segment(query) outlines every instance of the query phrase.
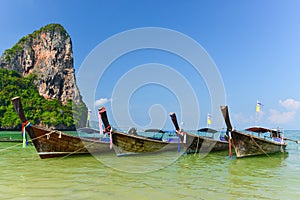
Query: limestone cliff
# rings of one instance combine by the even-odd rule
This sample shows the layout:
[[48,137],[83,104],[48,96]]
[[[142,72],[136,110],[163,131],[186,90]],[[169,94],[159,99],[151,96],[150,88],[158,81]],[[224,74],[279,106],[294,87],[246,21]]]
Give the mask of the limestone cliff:
[[23,76],[27,76],[32,73],[37,74],[37,79],[35,80],[39,93],[47,99],[51,99],[56,98],[64,104],[66,104],[67,100],[71,99],[76,103],[81,101],[80,93],[76,84],[73,62],[72,45],[70,36],[62,26],[58,24],[50,24],[20,39],[12,48],[5,51],[0,59],[0,68],[15,70],[22,74]]

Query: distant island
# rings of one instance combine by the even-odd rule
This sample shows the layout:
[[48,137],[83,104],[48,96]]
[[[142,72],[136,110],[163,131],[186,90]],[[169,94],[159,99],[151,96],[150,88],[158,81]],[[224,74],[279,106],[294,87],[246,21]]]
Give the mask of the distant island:
[[0,130],[11,130],[20,129],[21,125],[18,116],[14,111],[11,102],[11,98],[19,95],[22,99],[23,105],[26,116],[34,123],[48,127],[63,130],[73,130],[77,127],[81,127],[85,126],[87,118],[87,107],[83,101],[76,83],[73,61],[72,43],[69,35],[62,25],[58,24],[49,24],[20,39],[11,49],[7,49],[0,58]]

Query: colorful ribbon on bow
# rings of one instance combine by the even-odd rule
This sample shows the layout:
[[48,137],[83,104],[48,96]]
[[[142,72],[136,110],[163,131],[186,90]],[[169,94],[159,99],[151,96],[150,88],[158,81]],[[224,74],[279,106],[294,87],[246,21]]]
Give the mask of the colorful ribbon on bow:
[[26,134],[26,129],[25,128],[31,125],[29,121],[24,122],[26,123],[22,123],[22,135],[23,139],[22,143],[24,145],[22,145],[24,149],[27,145],[28,147],[28,142]]

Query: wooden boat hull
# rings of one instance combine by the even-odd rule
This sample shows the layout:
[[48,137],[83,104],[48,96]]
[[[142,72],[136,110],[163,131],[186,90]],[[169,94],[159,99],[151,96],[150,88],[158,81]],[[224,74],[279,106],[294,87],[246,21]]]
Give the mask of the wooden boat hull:
[[190,153],[207,153],[211,151],[213,152],[217,151],[228,150],[229,146],[227,141],[216,140],[209,138],[192,134],[186,133],[186,144],[187,148],[186,152],[189,154]]
[[182,143],[178,144],[178,142],[165,142],[151,139],[144,137],[132,135],[127,134],[113,131],[112,134],[112,141],[116,150],[119,154],[138,153],[153,153],[165,151],[174,151],[172,152],[179,151],[184,151],[189,154],[194,153],[207,153],[211,151],[217,151],[228,150],[228,141],[220,141],[207,138],[190,134],[186,134],[186,143]]
[[[187,154],[194,153],[208,153],[211,151],[215,151],[228,150],[230,144],[226,141],[216,140],[212,138],[202,136],[189,133],[185,132],[182,132],[182,131],[179,127],[176,115],[175,113],[171,112],[170,115],[171,119],[173,123],[177,133],[181,135],[181,136],[184,142],[185,139],[186,152]],[[209,128],[204,128],[197,130],[200,131],[212,133],[216,133],[217,131],[213,129]]]
[[30,124],[27,120],[24,113],[22,106],[20,97],[13,97],[12,101],[14,108],[27,132],[39,155],[41,159],[47,158],[67,156],[69,155],[84,154],[97,153],[110,151],[109,142],[103,142],[99,140],[95,140],[78,137],[63,133],[59,131],[55,130],[50,130]]
[[237,131],[232,131],[231,134],[232,139],[236,155],[237,158],[241,158],[243,157],[261,155],[265,154],[266,155],[279,152],[284,152],[287,145],[287,143],[283,142],[282,143],[278,142],[275,142],[262,138],[249,134]]
[[172,143],[166,142],[159,140],[150,139],[145,137],[134,135],[127,134],[119,132],[114,131],[110,134],[112,134],[112,142],[115,148],[115,150],[117,150],[119,154],[136,153],[153,153],[165,151],[176,151],[178,148],[178,143]]
[[46,129],[41,128],[32,125],[26,128],[26,132],[27,131],[41,159],[47,158],[60,157],[70,155],[86,154],[106,152],[110,151],[109,144],[108,142],[102,142],[98,140],[94,140],[82,138],[63,133],[59,131],[50,131]]

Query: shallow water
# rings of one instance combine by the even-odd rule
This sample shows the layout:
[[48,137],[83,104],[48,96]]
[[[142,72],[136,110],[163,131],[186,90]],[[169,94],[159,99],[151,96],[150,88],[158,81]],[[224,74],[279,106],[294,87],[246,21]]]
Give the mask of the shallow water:
[[[288,142],[287,152],[271,155],[271,158],[263,156],[239,159],[229,157],[226,151],[216,153],[191,155],[182,155],[177,152],[147,155],[129,156],[118,157],[113,153],[102,155],[71,156],[69,157],[40,160],[33,146],[23,148],[20,143],[2,142],[0,146],[0,167],[1,171],[0,186],[0,199],[123,199],[186,199],[299,199],[300,191],[300,144]],[[300,131],[288,131],[285,135],[293,139],[300,139]]]

